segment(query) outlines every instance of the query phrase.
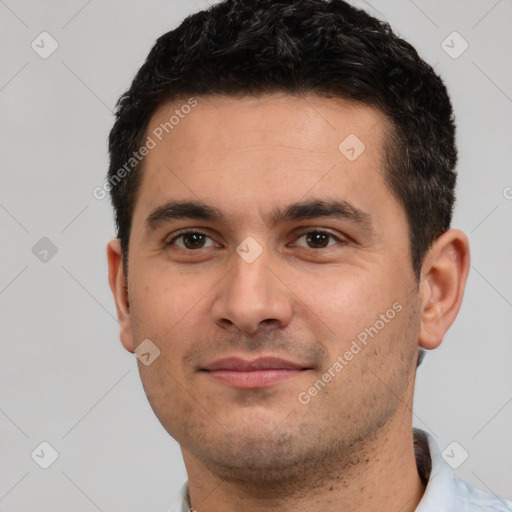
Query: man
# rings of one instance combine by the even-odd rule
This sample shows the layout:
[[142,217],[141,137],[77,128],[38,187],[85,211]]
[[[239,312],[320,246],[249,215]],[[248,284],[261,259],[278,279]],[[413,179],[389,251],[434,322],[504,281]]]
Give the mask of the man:
[[111,158],[108,182],[115,211],[118,237],[108,244],[109,280],[115,299],[124,348],[137,354],[142,382],[152,408],[166,430],[180,443],[188,476],[177,510],[218,511],[435,511],[512,510],[511,502],[485,494],[453,478],[430,435],[411,428],[415,373],[423,351],[437,348],[459,311],[469,268],[468,237],[450,227],[454,199],[456,152],[453,113],[444,83],[410,45],[393,34],[389,26],[340,0],[228,0],[187,18],[178,28],[159,38],[129,89],[120,99],[109,146]]

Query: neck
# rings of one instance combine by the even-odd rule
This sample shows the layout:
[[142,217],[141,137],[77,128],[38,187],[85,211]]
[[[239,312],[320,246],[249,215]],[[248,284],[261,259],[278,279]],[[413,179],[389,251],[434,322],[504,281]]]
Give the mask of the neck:
[[372,439],[366,439],[358,443],[349,457],[342,460],[326,460],[322,467],[303,473],[293,481],[280,484],[271,489],[267,483],[239,481],[221,479],[205,467],[189,452],[182,448],[189,479],[189,488],[192,508],[198,512],[233,512],[241,510],[245,512],[274,511],[321,510],[325,512],[359,512],[376,509],[382,512],[411,512],[415,510],[424,492],[424,487],[419,476],[416,464],[410,415],[404,418],[395,418],[379,430]]

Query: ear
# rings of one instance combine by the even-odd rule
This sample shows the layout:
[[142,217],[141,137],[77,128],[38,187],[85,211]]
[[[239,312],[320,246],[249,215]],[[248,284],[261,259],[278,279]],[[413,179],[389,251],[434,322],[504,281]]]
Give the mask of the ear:
[[445,334],[457,315],[461,305],[470,265],[470,256],[469,243],[465,234],[459,230],[448,230],[435,241],[426,256],[422,267],[422,279],[420,285],[421,317],[420,331],[418,341],[420,347],[427,349],[437,348],[441,343]]
[[122,255],[120,241],[119,239],[113,239],[108,243],[107,248],[108,270],[109,284],[114,297],[120,329],[120,339],[125,349],[133,353],[135,349],[132,330],[127,286],[122,263]]

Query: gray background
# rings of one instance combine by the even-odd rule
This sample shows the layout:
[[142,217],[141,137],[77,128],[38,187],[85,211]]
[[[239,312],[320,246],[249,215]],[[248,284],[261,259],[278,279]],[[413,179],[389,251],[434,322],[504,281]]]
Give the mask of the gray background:
[[[113,122],[112,109],[159,35],[175,27],[187,14],[207,5],[206,1],[174,0],[144,2],[113,0],[68,1],[0,0],[0,49],[1,155],[0,224],[2,232],[0,278],[1,351],[0,366],[0,509],[8,511],[165,511],[186,477],[179,448],[155,419],[142,390],[134,358],[120,346],[113,299],[107,282],[106,243],[114,234],[110,203],[93,198],[92,189],[102,185],[107,167],[106,139]],[[512,12],[511,0],[402,0],[371,2],[355,2],[377,16],[388,20],[445,79],[452,97],[458,123],[459,163],[458,201],[453,226],[466,231],[472,247],[472,265],[462,310],[440,349],[427,355],[418,375],[414,424],[431,432],[442,450],[456,441],[447,452],[460,461],[466,449],[469,455],[456,474],[486,491],[512,498],[512,375],[510,371],[512,318],[511,235],[512,182],[512,72],[510,64]],[[60,456],[48,469],[42,469],[30,456],[43,440],[49,442]],[[45,60],[31,48],[32,40],[48,50],[51,42],[38,36],[47,30],[60,46]],[[57,254],[40,252],[45,248],[45,236],[57,247]],[[456,31],[468,42],[469,48],[455,59],[463,44]]]

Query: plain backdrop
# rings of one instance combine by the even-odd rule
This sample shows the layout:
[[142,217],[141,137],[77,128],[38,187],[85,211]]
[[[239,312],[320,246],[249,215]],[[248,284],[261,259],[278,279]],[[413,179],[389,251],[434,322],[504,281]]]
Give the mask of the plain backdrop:
[[[106,140],[111,127],[115,102],[131,81],[158,36],[177,26],[185,16],[208,5],[206,1],[178,0],[129,1],[125,0],[69,0],[65,1],[7,0],[0,2],[0,100],[1,104],[0,275],[1,356],[0,361],[0,511],[166,511],[186,477],[179,447],[162,428],[148,404],[141,385],[134,357],[121,348],[113,300],[107,283],[106,242],[115,235],[110,200],[96,200],[91,191],[103,183],[108,164]],[[445,78],[457,116],[459,157],[458,198],[453,226],[465,231],[471,242],[472,264],[462,309],[439,350],[428,353],[417,378],[414,424],[432,433],[442,451],[454,442],[457,458],[469,455],[455,473],[485,491],[512,498],[512,342],[512,240],[512,73],[510,55],[512,48],[512,3],[508,0],[383,0],[353,3],[388,21]],[[41,442],[48,442],[59,456],[47,470],[39,464],[51,461],[52,450]]]

